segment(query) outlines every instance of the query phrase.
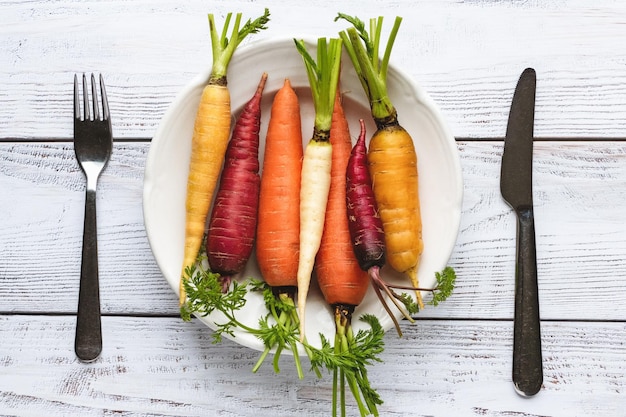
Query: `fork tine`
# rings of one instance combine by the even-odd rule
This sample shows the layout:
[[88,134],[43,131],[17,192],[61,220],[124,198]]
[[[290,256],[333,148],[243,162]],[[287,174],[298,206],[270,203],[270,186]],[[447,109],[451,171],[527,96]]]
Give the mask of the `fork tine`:
[[103,120],[106,120],[105,121],[109,119],[109,109],[108,100],[102,74],[99,75],[101,92],[102,106]]
[[90,109],[88,89],[86,76],[87,75],[83,74],[83,94],[84,116],[84,120],[87,121],[91,119],[90,113]]
[[97,92],[95,77],[93,73],[92,72],[91,77],[92,96],[93,110],[93,120],[96,121],[100,120],[100,115],[99,106],[97,98],[98,97]]
[[81,118],[80,100],[79,91],[78,79],[77,74],[75,74],[74,79],[74,118],[80,120]]

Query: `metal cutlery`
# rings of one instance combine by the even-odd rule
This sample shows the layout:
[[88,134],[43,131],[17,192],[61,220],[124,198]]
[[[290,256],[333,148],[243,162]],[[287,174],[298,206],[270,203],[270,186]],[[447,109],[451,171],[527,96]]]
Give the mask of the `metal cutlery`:
[[102,105],[102,114],[99,107],[97,83],[93,74],[91,76],[91,104],[90,102],[87,78],[83,73],[82,80],[82,112],[78,76],[74,76],[74,149],[77,160],[86,177],[86,194],[80,283],[75,342],[75,353],[81,361],[92,362],[100,355],[102,348],[101,317],[99,287],[96,210],[96,189],[99,176],[110,158],[113,144],[108,102],[102,74],[99,78],[100,94]]
[[536,78],[535,69],[527,68],[521,75],[516,88],[511,106],[507,128],[501,167],[501,193],[504,199],[515,211],[517,218],[517,247],[515,281],[515,300],[512,380],[518,393],[526,397],[535,395],[541,388],[543,379],[537,272],[535,233],[532,191],[532,167]]

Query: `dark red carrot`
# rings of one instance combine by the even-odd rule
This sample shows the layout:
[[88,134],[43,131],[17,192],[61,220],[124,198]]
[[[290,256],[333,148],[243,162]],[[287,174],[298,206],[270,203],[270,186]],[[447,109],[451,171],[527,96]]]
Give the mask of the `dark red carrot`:
[[268,75],[264,72],[252,98],[246,104],[237,120],[227,149],[219,186],[211,214],[206,241],[206,247],[209,265],[213,272],[220,274],[224,291],[228,289],[232,277],[243,270],[250,256],[253,246],[256,230],[260,182],[258,153],[262,94]]
[[358,139],[351,152],[346,172],[346,195],[348,224],[354,252],[361,269],[368,272],[375,292],[392,320],[399,335],[402,335],[397,319],[392,313],[383,296],[382,292],[386,293],[407,320],[414,321],[403,306],[408,300],[394,292],[391,286],[380,277],[380,270],[385,264],[385,237],[382,223],[372,188],[372,183],[367,161],[367,152],[365,142],[366,131],[364,122],[361,118],[360,123],[361,129]]
[[363,270],[367,271],[371,268],[381,268],[385,263],[385,248],[384,233],[376,202],[371,185],[371,178],[368,167],[365,140],[365,127],[362,118],[360,122],[361,128],[360,134],[355,145],[352,149],[346,173],[346,192],[348,223],[353,245],[353,249],[360,266]]

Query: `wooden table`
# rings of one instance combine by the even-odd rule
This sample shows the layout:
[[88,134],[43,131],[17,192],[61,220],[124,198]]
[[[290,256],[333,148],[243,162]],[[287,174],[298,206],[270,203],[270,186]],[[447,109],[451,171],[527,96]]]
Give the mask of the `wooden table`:
[[[337,11],[368,17],[402,15],[404,20],[392,59],[423,87],[440,108],[458,142],[464,180],[464,199],[459,237],[449,263],[458,273],[457,290],[445,304],[421,312],[415,325],[404,324],[404,339],[389,331],[382,363],[371,367],[370,379],[385,401],[379,412],[385,416],[623,416],[626,403],[626,228],[623,214],[626,196],[626,3],[611,1],[396,1],[385,4],[371,0],[342,5],[328,0],[251,2],[247,1],[4,1],[0,2],[0,248],[0,414],[26,416],[194,416],[329,415],[331,380],[310,375],[299,381],[291,371],[276,375],[268,365],[253,376],[250,371],[259,353],[229,341],[213,346],[209,329],[198,321],[181,322],[176,299],[151,254],[142,219],[143,171],[151,139],[166,109],[185,85],[212,62],[206,15],[211,12],[221,19],[227,11],[239,11],[256,18],[267,5],[272,13],[271,25],[255,39],[298,35],[332,36],[340,26],[332,21]],[[516,395],[511,382],[515,238],[515,218],[499,193],[500,159],[510,102],[517,79],[524,68],[533,67],[538,73],[534,185],[545,388],[528,400]],[[112,115],[115,144],[112,158],[99,183],[98,216],[104,349],[97,363],[79,363],[73,351],[82,232],[85,182],[74,156],[72,140],[72,85],[74,73],[93,72],[105,75]]]

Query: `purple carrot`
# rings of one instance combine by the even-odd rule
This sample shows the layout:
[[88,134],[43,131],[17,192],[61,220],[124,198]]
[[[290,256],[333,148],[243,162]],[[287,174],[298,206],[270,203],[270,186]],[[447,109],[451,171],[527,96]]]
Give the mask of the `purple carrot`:
[[346,173],[346,194],[349,231],[353,242],[353,248],[360,267],[367,272],[372,268],[381,268],[385,263],[385,245],[382,221],[379,215],[376,201],[372,190],[371,179],[367,163],[365,139],[365,126],[362,118],[360,122],[361,128],[360,134],[350,156]]
[[268,74],[263,73],[255,93],[245,106],[237,120],[226,151],[224,166],[211,214],[206,241],[206,247],[209,265],[212,272],[220,274],[224,291],[229,287],[232,277],[243,270],[251,254],[255,237],[258,212],[258,204],[260,185],[258,150],[261,118],[261,100]]
[[364,121],[360,119],[361,132],[352,150],[349,160],[346,173],[346,192],[347,210],[349,229],[355,255],[359,264],[360,268],[368,272],[374,289],[385,309],[393,321],[398,334],[402,335],[397,319],[392,313],[383,296],[382,292],[386,293],[405,318],[412,322],[414,321],[402,304],[406,301],[399,295],[393,291],[392,287],[381,278],[380,271],[385,264],[385,239],[382,222],[372,188],[372,183],[367,162],[367,152],[365,142],[366,129]]

